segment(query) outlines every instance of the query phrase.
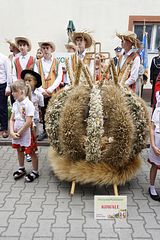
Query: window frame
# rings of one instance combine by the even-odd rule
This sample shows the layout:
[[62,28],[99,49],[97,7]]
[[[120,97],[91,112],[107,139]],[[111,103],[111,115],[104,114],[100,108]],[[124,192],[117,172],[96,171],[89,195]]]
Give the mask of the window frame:
[[[134,29],[134,25],[143,23],[143,22],[147,24],[149,24],[149,23],[154,25],[158,24],[156,25],[160,24],[160,16],[129,16],[128,30],[131,31],[135,30]],[[154,49],[150,50],[149,48],[148,53],[155,54],[159,51],[156,49]]]

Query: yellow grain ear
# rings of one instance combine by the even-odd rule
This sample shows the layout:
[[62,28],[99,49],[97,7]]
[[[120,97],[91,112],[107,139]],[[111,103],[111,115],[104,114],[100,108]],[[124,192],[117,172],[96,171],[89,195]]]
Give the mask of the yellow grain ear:
[[75,86],[79,85],[80,77],[81,72],[83,63],[82,62],[79,58],[78,61],[78,63],[76,67],[76,71],[75,76],[74,86]]
[[73,72],[71,69],[71,67],[69,65],[69,61],[66,57],[65,62],[66,68],[70,81],[70,82],[72,86],[74,80],[72,79],[74,79]]
[[84,65],[83,63],[82,70],[88,83],[91,88],[93,87],[92,78],[88,68],[88,66],[84,66]]

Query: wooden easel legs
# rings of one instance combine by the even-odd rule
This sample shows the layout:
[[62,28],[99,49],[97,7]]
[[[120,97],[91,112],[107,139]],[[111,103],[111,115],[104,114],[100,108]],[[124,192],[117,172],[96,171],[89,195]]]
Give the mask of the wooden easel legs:
[[[74,195],[76,182],[74,179],[72,182],[70,194],[73,196]],[[118,196],[118,189],[116,184],[113,185],[114,191],[115,196]]]
[[70,194],[73,196],[75,191],[75,187],[76,183],[74,179],[72,182]]
[[113,185],[114,191],[115,196],[118,196],[118,189],[116,184]]

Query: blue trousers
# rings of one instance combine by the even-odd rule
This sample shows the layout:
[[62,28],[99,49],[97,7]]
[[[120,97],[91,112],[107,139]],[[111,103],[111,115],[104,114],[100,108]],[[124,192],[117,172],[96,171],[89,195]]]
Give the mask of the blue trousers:
[[6,83],[2,84],[0,84],[0,119],[1,131],[8,130],[8,100],[7,102],[8,98],[9,97],[5,96]]

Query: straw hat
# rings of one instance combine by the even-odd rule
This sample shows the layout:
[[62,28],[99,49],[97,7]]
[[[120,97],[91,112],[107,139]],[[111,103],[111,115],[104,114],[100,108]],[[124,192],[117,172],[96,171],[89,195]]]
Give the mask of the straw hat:
[[41,42],[38,42],[38,43],[41,49],[42,45],[48,45],[52,48],[52,52],[56,51],[55,50],[55,44],[53,42],[49,41],[45,41]]
[[125,32],[127,33],[122,34],[116,33],[116,36],[120,38],[121,40],[125,40],[130,41],[133,45],[134,46],[137,48],[141,47],[140,46],[140,42],[137,38],[137,36],[134,32],[130,31]]
[[89,48],[92,44],[93,41],[91,36],[86,32],[74,32],[72,36],[72,40],[76,45],[76,39],[79,38],[83,38],[86,42],[86,48]]
[[69,44],[65,44],[66,49],[71,48],[75,50],[76,52],[77,50],[77,46],[72,42],[67,43]]
[[19,51],[18,47],[15,41],[14,40],[10,40],[6,39],[6,42],[15,48]]
[[16,45],[18,46],[20,41],[23,41],[27,43],[28,47],[28,52],[31,51],[32,46],[30,40],[24,37],[16,37],[15,40]]

